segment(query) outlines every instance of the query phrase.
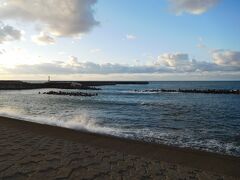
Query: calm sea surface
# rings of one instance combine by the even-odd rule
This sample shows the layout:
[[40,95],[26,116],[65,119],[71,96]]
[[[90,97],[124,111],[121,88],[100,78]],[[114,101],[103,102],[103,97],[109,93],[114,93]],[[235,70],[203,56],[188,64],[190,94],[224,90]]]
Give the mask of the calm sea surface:
[[[109,134],[117,136],[173,145],[183,147],[188,147],[215,152],[240,156],[240,95],[204,94],[164,93],[144,93],[134,92],[135,89],[139,90],[163,88],[170,89],[176,89],[180,88],[187,89],[192,89],[196,88],[201,89],[240,89],[240,82],[153,82],[147,85],[128,85],[104,86],[102,91],[99,91],[99,96],[95,97],[81,97],[57,96],[38,94],[38,92],[50,91],[45,89],[39,90],[7,91],[0,91],[0,115],[3,116],[13,117],[36,122],[60,126],[74,129],[85,130],[98,133]],[[68,91],[76,91],[74,90],[65,90]]]

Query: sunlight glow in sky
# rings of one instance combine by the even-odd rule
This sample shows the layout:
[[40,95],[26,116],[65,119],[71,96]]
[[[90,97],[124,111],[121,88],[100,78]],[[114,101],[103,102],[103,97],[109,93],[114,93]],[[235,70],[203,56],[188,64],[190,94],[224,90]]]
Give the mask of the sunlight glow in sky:
[[183,80],[240,80],[240,2],[235,0],[119,0],[53,0],[49,1],[33,0],[0,0],[0,79],[44,80],[50,74],[54,80]]

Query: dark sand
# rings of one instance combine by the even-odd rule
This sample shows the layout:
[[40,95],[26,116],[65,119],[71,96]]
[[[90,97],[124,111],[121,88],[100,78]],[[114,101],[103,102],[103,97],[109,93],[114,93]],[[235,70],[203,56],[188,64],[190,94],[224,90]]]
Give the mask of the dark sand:
[[107,136],[44,125],[23,121],[0,117],[0,179],[97,179],[192,179],[240,179],[240,158],[188,149],[172,147],[164,145],[146,143]]

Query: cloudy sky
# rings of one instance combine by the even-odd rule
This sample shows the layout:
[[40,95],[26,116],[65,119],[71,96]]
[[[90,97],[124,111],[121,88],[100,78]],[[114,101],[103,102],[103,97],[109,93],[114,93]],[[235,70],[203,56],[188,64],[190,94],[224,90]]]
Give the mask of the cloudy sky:
[[240,80],[240,1],[236,0],[109,0],[50,0],[46,1],[38,0],[0,0],[0,79],[45,80],[49,74],[54,80]]

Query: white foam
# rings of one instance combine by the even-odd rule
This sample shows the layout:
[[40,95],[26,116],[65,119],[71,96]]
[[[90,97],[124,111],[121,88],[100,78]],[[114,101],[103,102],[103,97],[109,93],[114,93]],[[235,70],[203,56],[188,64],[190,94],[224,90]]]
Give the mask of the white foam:
[[99,125],[95,119],[93,118],[89,118],[89,117],[86,112],[81,112],[81,114],[77,114],[71,117],[67,117],[63,115],[57,116],[38,116],[36,117],[28,115],[24,115],[21,110],[14,109],[10,108],[5,108],[0,110],[0,116],[12,118],[16,119],[21,120],[38,123],[41,124],[45,124],[55,126],[62,127],[70,129],[81,130],[93,132],[97,133],[113,135],[117,135],[121,134],[121,129],[117,129],[117,128],[103,126]]
[[136,94],[158,94],[162,92],[153,92],[141,91],[137,91],[132,90],[128,91],[121,91],[125,93]]

